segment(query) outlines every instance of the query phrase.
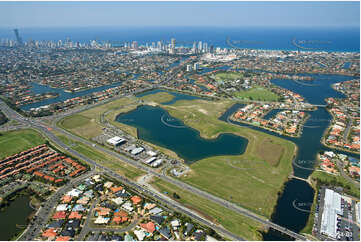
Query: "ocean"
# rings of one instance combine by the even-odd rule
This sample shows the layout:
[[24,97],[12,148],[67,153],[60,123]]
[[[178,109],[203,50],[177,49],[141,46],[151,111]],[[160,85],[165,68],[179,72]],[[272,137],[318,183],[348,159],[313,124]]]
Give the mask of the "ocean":
[[[152,43],[161,40],[165,43],[170,43],[170,38],[175,38],[178,46],[186,46],[191,47],[194,41],[208,42],[208,46],[213,45],[214,47],[229,48],[268,49],[269,50],[295,50],[322,51],[353,52],[360,52],[360,27],[315,27],[311,28],[299,27],[289,28],[291,27],[230,27],[106,27],[38,28],[24,28],[18,27],[21,36],[26,42],[30,39],[35,40],[65,40],[67,37],[76,42],[89,43],[90,40],[104,41],[108,41],[113,44],[122,44],[125,42],[138,41],[139,44]],[[0,28],[0,38],[16,39],[12,28]]]

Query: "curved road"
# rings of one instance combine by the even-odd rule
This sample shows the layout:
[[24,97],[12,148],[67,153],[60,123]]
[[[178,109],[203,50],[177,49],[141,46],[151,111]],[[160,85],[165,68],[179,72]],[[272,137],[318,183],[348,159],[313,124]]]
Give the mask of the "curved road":
[[[185,183],[175,179],[156,172],[151,168],[145,166],[120,154],[97,145],[95,149],[121,159],[121,160],[168,182],[203,197],[231,210],[254,220],[265,225],[288,235],[299,240],[306,240],[306,237],[272,222],[248,210],[223,199]],[[102,169],[112,176],[131,185],[153,197],[162,202],[168,204],[166,200],[151,192],[146,190],[137,184],[123,177],[106,167],[99,165],[94,161],[82,155],[68,147],[57,138],[53,133],[49,131],[48,127],[45,125],[30,119],[26,119],[22,116],[10,108],[2,101],[0,101],[0,107],[8,118],[15,119],[20,122],[27,123],[43,133],[56,144],[74,154],[94,166]],[[172,204],[172,206],[193,218],[222,233],[227,235],[231,238],[238,240],[243,240],[243,239],[218,226],[200,217],[196,213],[191,214],[176,204]],[[67,136],[84,144],[92,146],[94,143],[74,135],[64,130],[57,127],[51,127],[55,130]]]

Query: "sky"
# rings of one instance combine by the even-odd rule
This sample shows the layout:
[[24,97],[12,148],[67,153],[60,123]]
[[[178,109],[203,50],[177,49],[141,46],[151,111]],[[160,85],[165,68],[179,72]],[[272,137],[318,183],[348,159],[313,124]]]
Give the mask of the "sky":
[[360,27],[360,2],[354,2],[0,2],[0,27],[8,28],[41,27],[80,27],[103,26],[259,26],[278,27],[303,26],[307,27],[318,26],[337,26],[342,27],[353,26]]

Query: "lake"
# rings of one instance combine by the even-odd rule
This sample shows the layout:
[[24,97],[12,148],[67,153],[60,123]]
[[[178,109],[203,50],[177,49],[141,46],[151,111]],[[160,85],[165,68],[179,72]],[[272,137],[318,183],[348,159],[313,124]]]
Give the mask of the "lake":
[[199,131],[196,130],[184,125],[184,123],[179,120],[172,117],[163,108],[144,105],[146,106],[140,106],[136,109],[127,113],[118,115],[116,118],[117,121],[137,128],[138,132],[138,137],[141,139],[173,151],[183,158],[188,165],[198,160],[213,156],[226,155],[239,155],[244,153],[248,142],[246,138],[231,134],[222,134],[214,139],[205,139],[201,137]]

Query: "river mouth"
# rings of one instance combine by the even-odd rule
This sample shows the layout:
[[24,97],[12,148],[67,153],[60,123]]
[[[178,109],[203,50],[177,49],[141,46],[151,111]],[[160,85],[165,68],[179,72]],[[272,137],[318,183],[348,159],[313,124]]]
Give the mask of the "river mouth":
[[199,131],[189,127],[179,120],[169,115],[169,113],[162,108],[145,105],[143,105],[134,110],[124,114],[121,114],[116,117],[116,121],[138,128],[138,138],[173,151],[189,165],[199,160],[209,157],[227,155],[240,155],[244,153],[248,144],[248,140],[242,137],[230,133],[220,134],[216,139],[205,139],[201,137]]

